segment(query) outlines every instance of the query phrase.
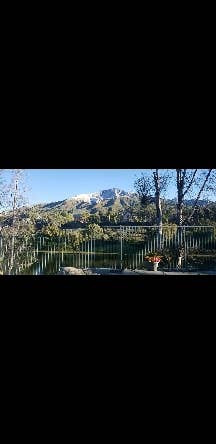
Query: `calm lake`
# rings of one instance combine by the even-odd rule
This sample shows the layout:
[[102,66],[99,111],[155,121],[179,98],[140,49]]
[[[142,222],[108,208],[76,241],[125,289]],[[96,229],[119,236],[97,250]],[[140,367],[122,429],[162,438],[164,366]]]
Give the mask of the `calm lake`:
[[[56,275],[61,267],[92,268],[106,268],[119,269],[123,268],[134,269],[147,269],[152,270],[152,265],[145,262],[142,253],[139,253],[131,255],[123,255],[122,262],[120,254],[114,253],[107,254],[87,253],[89,254],[75,253],[67,253],[63,252],[54,254],[52,253],[46,252],[40,253],[39,251],[37,261],[25,270],[16,274],[37,275]],[[200,256],[198,257],[188,257],[185,266],[183,263],[183,268],[191,271],[200,270],[216,270],[216,256]],[[175,270],[177,266],[177,262],[173,261],[162,266],[159,265],[159,269],[168,270]]]
[[[74,241],[74,233],[67,233],[54,239],[41,236],[33,236],[27,239],[17,237],[13,258],[15,265],[11,274],[42,275],[56,275],[61,267],[91,268],[132,269],[138,269],[153,270],[153,265],[147,262],[146,257],[151,253],[157,254],[161,250],[162,260],[157,270],[170,271],[175,271],[177,267],[178,249],[181,244],[183,248],[182,271],[216,271],[216,232],[214,227],[202,227],[183,227],[181,233],[170,227],[163,231],[163,238],[159,238],[154,227],[121,227],[121,229],[112,230],[111,234],[105,231],[102,238],[87,237],[78,242]],[[3,274],[8,274],[9,267],[11,261],[12,241],[0,237],[0,258],[2,265]]]

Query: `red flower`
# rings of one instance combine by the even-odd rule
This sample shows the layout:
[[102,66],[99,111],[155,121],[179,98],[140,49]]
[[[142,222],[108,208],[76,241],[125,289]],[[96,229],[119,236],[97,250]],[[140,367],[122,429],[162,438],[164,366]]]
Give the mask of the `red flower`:
[[159,256],[153,256],[151,257],[147,256],[146,258],[149,262],[154,263],[159,263],[161,261],[161,257]]

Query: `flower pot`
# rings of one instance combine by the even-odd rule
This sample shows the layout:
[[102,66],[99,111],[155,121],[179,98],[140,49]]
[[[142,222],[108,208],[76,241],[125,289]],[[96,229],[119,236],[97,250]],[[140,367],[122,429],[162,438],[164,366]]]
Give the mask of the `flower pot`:
[[154,262],[153,265],[154,268],[153,269],[154,271],[158,271],[158,268],[159,262]]

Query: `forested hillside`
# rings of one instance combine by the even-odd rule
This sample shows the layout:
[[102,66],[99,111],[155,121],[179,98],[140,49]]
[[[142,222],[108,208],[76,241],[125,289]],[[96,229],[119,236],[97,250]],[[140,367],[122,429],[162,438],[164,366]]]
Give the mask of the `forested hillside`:
[[[155,202],[153,201],[147,205],[143,206],[136,193],[128,193],[122,190],[111,189],[89,195],[89,194],[78,196],[68,199],[62,201],[36,205],[29,207],[22,207],[16,210],[16,219],[19,224],[21,230],[31,233],[39,231],[44,234],[53,235],[57,234],[61,228],[74,228],[91,224],[92,223],[102,225],[133,224],[138,224],[152,225],[156,224]],[[216,225],[216,203],[205,200],[200,201],[194,212],[193,218],[188,221],[190,214],[194,204],[194,200],[185,200],[184,223],[191,225]],[[177,224],[176,203],[175,199],[171,200],[162,199],[163,220],[163,224]],[[13,216],[12,212],[2,212],[0,215],[0,227],[11,227]]]

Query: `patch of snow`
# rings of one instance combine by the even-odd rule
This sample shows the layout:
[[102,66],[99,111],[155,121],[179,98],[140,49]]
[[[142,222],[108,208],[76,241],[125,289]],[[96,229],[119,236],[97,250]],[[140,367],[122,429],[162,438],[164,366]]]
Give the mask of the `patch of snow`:
[[86,202],[92,204],[94,204],[104,200],[115,199],[122,196],[126,196],[130,197],[135,193],[129,193],[117,188],[112,188],[114,189],[103,190],[99,192],[83,194],[76,195],[71,198],[77,201]]

